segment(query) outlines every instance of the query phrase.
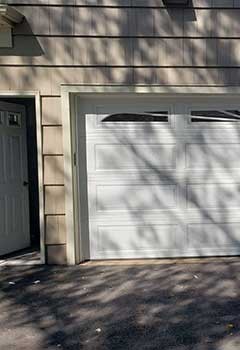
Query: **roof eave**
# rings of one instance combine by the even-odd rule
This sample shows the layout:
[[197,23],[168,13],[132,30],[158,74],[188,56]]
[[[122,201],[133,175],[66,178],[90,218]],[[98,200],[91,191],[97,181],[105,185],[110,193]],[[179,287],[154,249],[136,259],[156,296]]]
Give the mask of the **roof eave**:
[[21,23],[24,17],[22,14],[17,11],[14,7],[4,4],[0,4],[0,26],[11,27],[11,28],[15,26],[16,24]]

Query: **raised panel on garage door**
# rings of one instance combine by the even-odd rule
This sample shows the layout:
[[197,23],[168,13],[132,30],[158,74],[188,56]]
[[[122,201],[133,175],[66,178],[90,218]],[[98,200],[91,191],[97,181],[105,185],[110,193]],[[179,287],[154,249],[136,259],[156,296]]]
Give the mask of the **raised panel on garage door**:
[[[105,143],[92,144],[95,149],[95,152],[93,152],[94,157],[91,163],[93,166],[93,170],[99,171],[110,170],[122,170],[129,171],[139,169],[148,169],[149,165],[157,169],[172,168],[176,168],[176,148],[175,144],[168,143],[149,144],[147,145],[143,143],[142,144],[136,143],[131,143],[131,149],[128,144],[107,143],[105,138]],[[161,158],[159,158],[159,153],[163,154]]]
[[170,208],[176,208],[177,206],[176,185],[159,184],[155,184],[148,185],[144,183],[135,185],[136,184],[130,184],[130,180],[127,184],[107,185],[96,185],[96,212],[99,213],[109,212],[113,213],[137,211],[145,211],[162,210]]

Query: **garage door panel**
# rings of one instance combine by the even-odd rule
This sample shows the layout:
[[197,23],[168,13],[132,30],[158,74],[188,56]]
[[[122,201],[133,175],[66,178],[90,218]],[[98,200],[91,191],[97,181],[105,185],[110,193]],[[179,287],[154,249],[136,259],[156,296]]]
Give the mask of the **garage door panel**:
[[214,134],[216,131],[223,132],[226,130],[227,133],[233,133],[240,132],[240,119],[236,122],[229,122],[225,120],[221,122],[217,122],[210,120],[201,120],[192,122],[189,118],[185,123],[185,129],[192,132],[199,133],[203,130],[208,134]]
[[110,147],[113,145],[128,145],[130,150],[133,145],[145,145],[151,147],[155,145],[176,145],[176,135],[168,135],[165,133],[159,133],[156,135],[148,135],[144,134],[140,135],[135,133],[130,133],[126,132],[122,133],[118,131],[114,132],[111,132],[111,134],[87,134],[87,147],[93,147],[96,145],[109,145]]
[[239,234],[240,230],[240,222],[232,223],[217,223],[207,224],[200,222],[202,223],[189,224],[187,227],[187,243],[189,248],[214,248],[218,247],[219,249],[231,247],[240,248]]
[[[128,170],[135,171],[152,168],[154,170],[168,168],[176,168],[176,146],[173,144],[139,144],[135,143],[127,144],[111,144],[96,144],[89,146],[89,153],[93,157],[89,156],[89,171],[105,171]],[[158,157],[160,153],[162,157]]]
[[187,184],[187,204],[188,208],[198,209],[203,212],[210,208],[214,209],[229,210],[232,208],[240,208],[240,198],[239,194],[240,190],[240,183],[219,183],[215,184]]
[[[179,209],[166,209],[168,210],[150,211],[133,211],[135,210],[127,211],[101,211],[97,212],[92,210],[92,215],[89,215],[91,222],[96,222],[100,224],[104,224],[123,225],[121,224],[128,225],[136,225],[167,224],[165,225],[174,224],[178,225],[185,224],[185,214]],[[198,215],[196,220],[199,221],[202,217]],[[188,222],[192,222],[192,218]]]
[[224,172],[228,171],[228,169],[236,168],[240,169],[240,161],[239,163],[240,155],[240,143],[236,144],[228,144],[222,143],[224,144],[186,144],[186,167],[189,169],[208,169],[209,173],[213,169],[218,169]]
[[[151,171],[143,169],[138,169],[138,171],[133,170],[129,170],[129,169],[125,171],[121,170],[97,171],[88,173],[88,179],[89,187],[93,188],[94,184],[120,184],[118,185],[125,184],[144,184],[148,185],[153,184],[171,184],[172,181],[175,184],[177,184],[180,182],[184,175],[181,171],[175,174],[169,174],[169,169],[157,169],[157,168]],[[199,177],[196,179],[199,180]]]
[[201,129],[196,132],[194,131],[182,132],[181,138],[186,145],[190,144],[197,145],[202,146],[200,145],[206,146],[213,145],[225,147],[230,147],[235,145],[237,146],[240,142],[240,134],[237,133],[236,130],[230,131],[226,129],[221,130],[223,131],[217,130],[207,130]]
[[239,209],[237,208],[231,208],[230,210],[226,210],[225,208],[218,209],[212,208],[204,208],[200,210],[198,209],[200,208],[192,209],[194,208],[189,209],[188,207],[188,210],[184,212],[184,222],[186,222],[186,224],[194,223],[198,224],[199,223],[213,224],[216,222],[234,223],[239,221]]
[[121,258],[142,257],[143,255],[147,257],[155,256],[159,256],[159,254],[169,254],[169,250],[175,252],[179,249],[178,247],[179,237],[178,226],[173,224],[165,225],[160,224],[142,225],[137,224],[133,225],[113,225],[93,225],[92,230],[95,230],[95,239],[92,243],[92,252],[93,258],[101,258],[105,257],[112,258]]
[[[161,247],[161,249],[176,249],[177,245],[177,240],[176,233],[177,225],[153,225],[149,226],[135,225],[133,226],[98,226],[98,251],[115,250],[135,250],[136,248],[140,250],[150,249],[153,250],[160,249],[157,247]],[[118,243],[114,250],[114,244],[112,243],[117,241]]]
[[138,142],[144,144],[153,144],[158,143],[156,144],[167,143],[176,143],[176,131],[168,129],[162,127],[157,130],[156,131],[156,127],[136,128],[121,130],[118,125],[115,124],[115,129],[109,130],[104,130],[100,132],[92,131],[87,133],[87,143],[122,143],[131,144],[132,142],[136,143]]
[[139,211],[162,210],[170,208],[177,208],[177,185],[131,185],[124,184],[120,185],[116,184],[117,185],[96,185],[96,193],[91,193],[92,197],[96,199],[96,212],[110,212],[122,211],[126,212],[133,211]]
[[[217,169],[211,168],[213,169],[187,169],[183,175],[182,176],[182,180],[184,177],[186,185],[187,184],[215,184],[220,186],[222,183],[231,184],[238,183],[239,181],[239,170],[238,168],[226,169]],[[177,174],[176,177],[177,179]]]

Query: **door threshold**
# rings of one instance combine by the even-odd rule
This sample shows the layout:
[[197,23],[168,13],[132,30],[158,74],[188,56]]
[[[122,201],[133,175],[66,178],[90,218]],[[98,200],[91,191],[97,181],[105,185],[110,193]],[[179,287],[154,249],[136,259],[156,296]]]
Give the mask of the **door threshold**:
[[4,256],[0,257],[0,267],[5,266],[23,266],[36,265],[40,265],[42,264],[40,251],[38,249],[34,248],[29,248]]

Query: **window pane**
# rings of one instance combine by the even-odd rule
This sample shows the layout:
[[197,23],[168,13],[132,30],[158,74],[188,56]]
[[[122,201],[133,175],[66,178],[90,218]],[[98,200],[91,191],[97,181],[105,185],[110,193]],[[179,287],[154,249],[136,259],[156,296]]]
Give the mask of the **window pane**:
[[21,114],[19,113],[9,112],[8,115],[8,126],[12,126],[19,127],[21,126]]
[[123,113],[113,114],[106,117],[101,121],[104,122],[168,122],[168,112],[162,111],[164,112],[156,112],[136,113]]
[[227,110],[223,111],[215,110],[208,110],[203,111],[200,110],[196,111],[192,111],[191,113],[192,119],[191,117],[191,122],[218,122],[235,122],[240,121],[240,112],[237,110]]

